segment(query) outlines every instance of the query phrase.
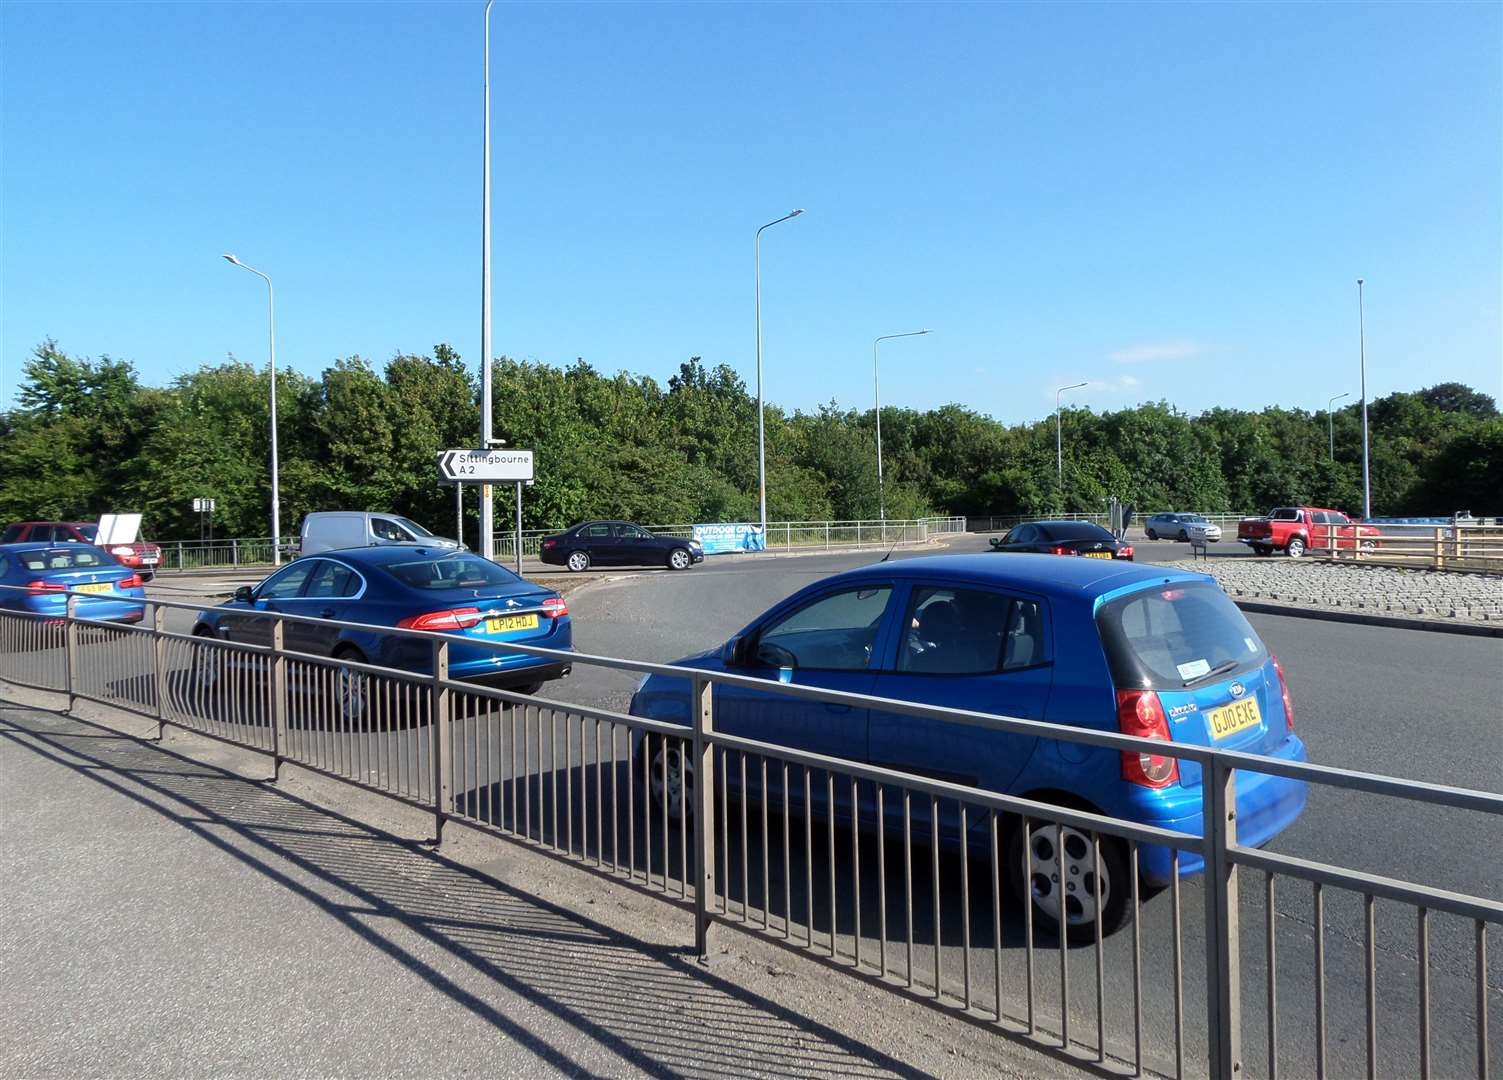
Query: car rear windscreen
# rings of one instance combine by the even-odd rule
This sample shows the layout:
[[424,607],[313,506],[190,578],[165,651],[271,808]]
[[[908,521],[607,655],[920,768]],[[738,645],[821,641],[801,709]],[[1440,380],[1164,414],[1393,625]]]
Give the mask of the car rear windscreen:
[[71,545],[65,548],[27,550],[17,553],[17,557],[28,570],[35,571],[87,569],[119,566],[114,560],[96,548],[78,545]]
[[437,591],[459,589],[478,589],[516,584],[520,579],[514,573],[495,563],[472,554],[456,554],[432,558],[425,558],[384,564],[383,569],[403,583],[414,588]]
[[1194,582],[1152,587],[1117,598],[1100,607],[1095,618],[1116,686],[1120,689],[1180,690],[1215,673],[1230,676],[1262,665],[1267,660],[1267,650],[1242,613],[1218,586],[1209,582]]
[[1088,522],[1062,522],[1040,526],[1049,539],[1062,541],[1077,540],[1101,541],[1114,539],[1109,531],[1102,527]]

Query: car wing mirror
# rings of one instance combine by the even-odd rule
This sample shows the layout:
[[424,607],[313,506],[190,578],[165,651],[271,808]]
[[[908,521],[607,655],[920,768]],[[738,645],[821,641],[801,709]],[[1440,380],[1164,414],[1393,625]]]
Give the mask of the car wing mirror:
[[755,640],[754,636],[735,636],[725,643],[722,649],[722,661],[728,667],[745,667],[750,663]]
[[990,544],[993,549],[1000,549],[1003,545],[1003,539],[998,537],[992,537],[990,540]]
[[242,585],[236,589],[233,598],[234,600],[246,603],[254,603],[254,594],[251,587]]

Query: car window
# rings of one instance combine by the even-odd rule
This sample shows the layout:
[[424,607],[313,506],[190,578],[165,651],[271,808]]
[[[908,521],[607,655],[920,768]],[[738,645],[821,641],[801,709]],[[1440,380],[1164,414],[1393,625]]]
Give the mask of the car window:
[[371,517],[371,528],[374,535],[381,539],[390,541],[403,542],[411,541],[415,538],[395,522],[385,518]]
[[256,591],[256,597],[261,600],[274,599],[287,599],[297,597],[310,574],[315,568],[314,563],[322,560],[300,560],[287,567],[265,580]]
[[1187,582],[1135,592],[1103,605],[1096,617],[1116,687],[1176,690],[1224,666],[1227,676],[1266,663],[1267,651],[1243,614],[1217,585],[1209,582]]
[[1279,521],[1296,521],[1300,520],[1300,511],[1296,508],[1277,508],[1272,515],[1272,520]]
[[76,532],[90,543],[94,543],[97,538],[98,528],[97,524],[86,524],[77,527]]
[[330,560],[321,559],[313,573],[304,594],[305,598],[339,598],[351,596],[359,591],[360,580],[357,574],[347,566]]
[[432,590],[472,589],[515,584],[520,580],[515,574],[494,562],[469,553],[458,553],[436,557],[415,559],[411,561],[385,564],[382,569],[404,584],[417,589]]
[[415,537],[431,537],[436,535],[421,525],[405,517],[398,517],[394,520],[409,532]]
[[1032,542],[1038,530],[1033,525],[1022,525],[1009,532],[1004,539],[1004,543],[1028,543]]
[[11,525],[4,530],[0,535],[0,543],[9,543],[18,542],[23,532],[25,527],[21,525]]
[[1010,599],[1003,595],[984,591],[933,586],[913,588],[903,623],[906,632],[898,660],[898,670],[904,672],[953,675],[993,673],[999,669],[1009,624]]
[[1328,512],[1327,519],[1329,523],[1341,525],[1350,524],[1350,520],[1345,514],[1338,512]]
[[610,537],[612,531],[610,526],[606,524],[594,524],[580,529],[579,536],[591,539],[601,539]]
[[892,593],[891,585],[879,585],[844,590],[815,600],[765,627],[758,636],[757,659],[768,666],[859,672],[869,667],[877,633]]
[[1104,541],[1113,539],[1111,533],[1103,527],[1087,522],[1062,522],[1049,525],[1048,535],[1051,540],[1081,540]]
[[38,549],[22,553],[18,556],[27,569],[35,571],[46,570],[68,570],[119,565],[99,549],[85,545],[71,545],[60,548]]
[[1039,602],[1028,600],[1013,600],[1009,608],[1003,646],[1003,670],[1008,671],[1026,668],[1047,662],[1048,658],[1043,614]]
[[626,539],[644,539],[650,535],[637,526],[629,524],[616,525],[616,534],[619,538]]

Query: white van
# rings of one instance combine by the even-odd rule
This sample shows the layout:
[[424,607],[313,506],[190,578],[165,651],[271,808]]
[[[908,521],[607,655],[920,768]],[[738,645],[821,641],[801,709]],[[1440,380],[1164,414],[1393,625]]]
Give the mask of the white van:
[[469,550],[457,540],[437,536],[413,520],[398,515],[366,512],[314,512],[306,515],[302,522],[299,553],[304,556],[337,549],[398,544],[420,544],[431,547],[459,550]]

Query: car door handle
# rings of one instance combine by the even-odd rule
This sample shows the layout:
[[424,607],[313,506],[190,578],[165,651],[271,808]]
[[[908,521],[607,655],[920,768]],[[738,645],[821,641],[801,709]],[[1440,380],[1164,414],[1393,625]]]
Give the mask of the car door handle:
[[826,703],[825,707],[828,712],[837,713],[849,713],[853,706],[830,703]]
[[330,608],[326,608],[319,612],[318,617],[324,619],[333,619],[336,613],[334,609]]

